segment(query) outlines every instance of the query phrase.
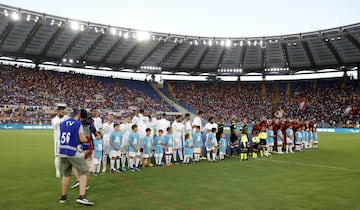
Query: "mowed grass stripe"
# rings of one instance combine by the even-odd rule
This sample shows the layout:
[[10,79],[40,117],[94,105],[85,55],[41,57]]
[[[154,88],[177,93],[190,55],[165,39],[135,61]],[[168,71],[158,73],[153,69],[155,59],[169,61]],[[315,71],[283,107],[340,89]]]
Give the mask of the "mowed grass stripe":
[[[146,169],[138,173],[128,172],[116,175],[127,180],[143,191],[163,200],[185,207],[190,207],[194,209],[359,209],[360,203],[358,191],[360,187],[358,179],[360,173],[352,171],[312,167],[306,165],[317,165],[355,169],[360,169],[358,153],[360,142],[359,135],[330,134],[320,134],[320,149],[289,155],[274,155],[272,159],[252,160],[241,162],[236,158],[213,164],[203,161],[199,164],[181,165],[169,167]],[[60,179],[56,179],[54,168],[52,131],[11,131],[0,131],[0,161],[1,165],[0,182],[0,209],[83,209],[84,207],[75,203],[78,190],[69,190],[69,196],[72,200],[64,205],[58,204],[58,198],[60,194]],[[91,188],[88,192],[88,197],[96,203],[92,209],[176,209],[175,206],[166,205],[140,193],[109,173],[96,177],[91,177],[90,184]],[[38,132],[42,135],[28,134]],[[274,162],[285,161],[286,163]]]

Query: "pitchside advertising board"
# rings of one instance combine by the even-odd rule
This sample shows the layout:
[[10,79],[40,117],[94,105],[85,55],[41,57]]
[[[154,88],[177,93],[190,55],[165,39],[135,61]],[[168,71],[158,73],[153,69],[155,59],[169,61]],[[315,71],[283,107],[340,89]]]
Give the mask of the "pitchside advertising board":
[[[0,124],[0,130],[36,130],[53,129],[51,125],[49,124],[45,124],[41,125],[37,124]],[[317,131],[321,133],[352,133],[356,134],[356,133],[360,134],[360,128],[318,128]],[[229,127],[225,127],[224,130],[230,130]]]

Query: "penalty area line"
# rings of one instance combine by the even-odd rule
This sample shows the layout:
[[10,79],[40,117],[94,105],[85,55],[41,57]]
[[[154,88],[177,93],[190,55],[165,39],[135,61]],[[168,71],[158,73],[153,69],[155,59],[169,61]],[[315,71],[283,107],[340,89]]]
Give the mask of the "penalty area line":
[[330,169],[337,170],[347,171],[356,172],[360,172],[360,170],[358,169],[345,168],[341,167],[331,166],[315,164],[311,164],[299,163],[289,161],[275,160],[270,160],[268,161],[279,163],[291,164],[301,166],[313,167],[318,168]]
[[115,177],[122,181],[134,190],[142,194],[147,197],[160,203],[169,207],[180,209],[191,210],[196,210],[193,208],[191,208],[180,205],[177,204],[160,198],[143,190],[134,184],[132,183],[124,177],[118,174],[114,174]]

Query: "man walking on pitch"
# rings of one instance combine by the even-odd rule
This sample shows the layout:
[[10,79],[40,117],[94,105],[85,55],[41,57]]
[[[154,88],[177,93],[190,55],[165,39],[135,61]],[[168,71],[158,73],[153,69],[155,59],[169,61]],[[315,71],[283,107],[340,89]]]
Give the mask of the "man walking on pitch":
[[59,104],[57,108],[57,114],[51,121],[54,131],[54,143],[55,161],[56,177],[59,178],[61,177],[60,172],[60,159],[59,154],[60,136],[60,123],[67,119],[68,117],[64,115],[66,105],[64,104]]
[[87,184],[87,176],[89,172],[88,166],[85,160],[85,156],[81,148],[80,144],[88,142],[84,134],[84,131],[81,123],[79,120],[81,113],[80,109],[74,108],[70,115],[71,118],[65,121],[60,124],[60,148],[59,152],[61,167],[63,175],[62,182],[62,192],[60,200],[60,203],[64,203],[70,200],[67,195],[67,189],[69,184],[72,168],[75,167],[79,175],[79,196],[76,201],[77,203],[87,205],[94,205],[94,203],[89,201],[85,196],[85,192]]

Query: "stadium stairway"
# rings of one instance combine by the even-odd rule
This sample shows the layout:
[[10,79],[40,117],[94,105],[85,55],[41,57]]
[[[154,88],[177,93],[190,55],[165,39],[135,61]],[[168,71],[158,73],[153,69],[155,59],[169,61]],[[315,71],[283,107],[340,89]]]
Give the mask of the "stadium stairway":
[[[131,80],[121,80],[121,84],[128,88],[137,90],[143,92],[144,94],[145,95],[152,98],[153,99],[162,100],[163,98],[163,97],[159,95],[157,91],[152,87],[150,83],[141,81]],[[172,103],[168,103],[168,101],[164,100],[171,106],[169,107],[171,112],[178,112],[178,108],[174,107]]]
[[158,95],[162,97],[162,99],[163,99],[172,106],[176,108],[174,109],[177,109],[177,111],[183,113],[181,114],[190,113],[192,119],[193,118],[196,116],[195,113],[191,112],[191,111],[186,109],[175,102],[168,97],[161,91],[160,91],[158,87],[152,83],[148,83],[153,89],[154,90],[158,93]]

